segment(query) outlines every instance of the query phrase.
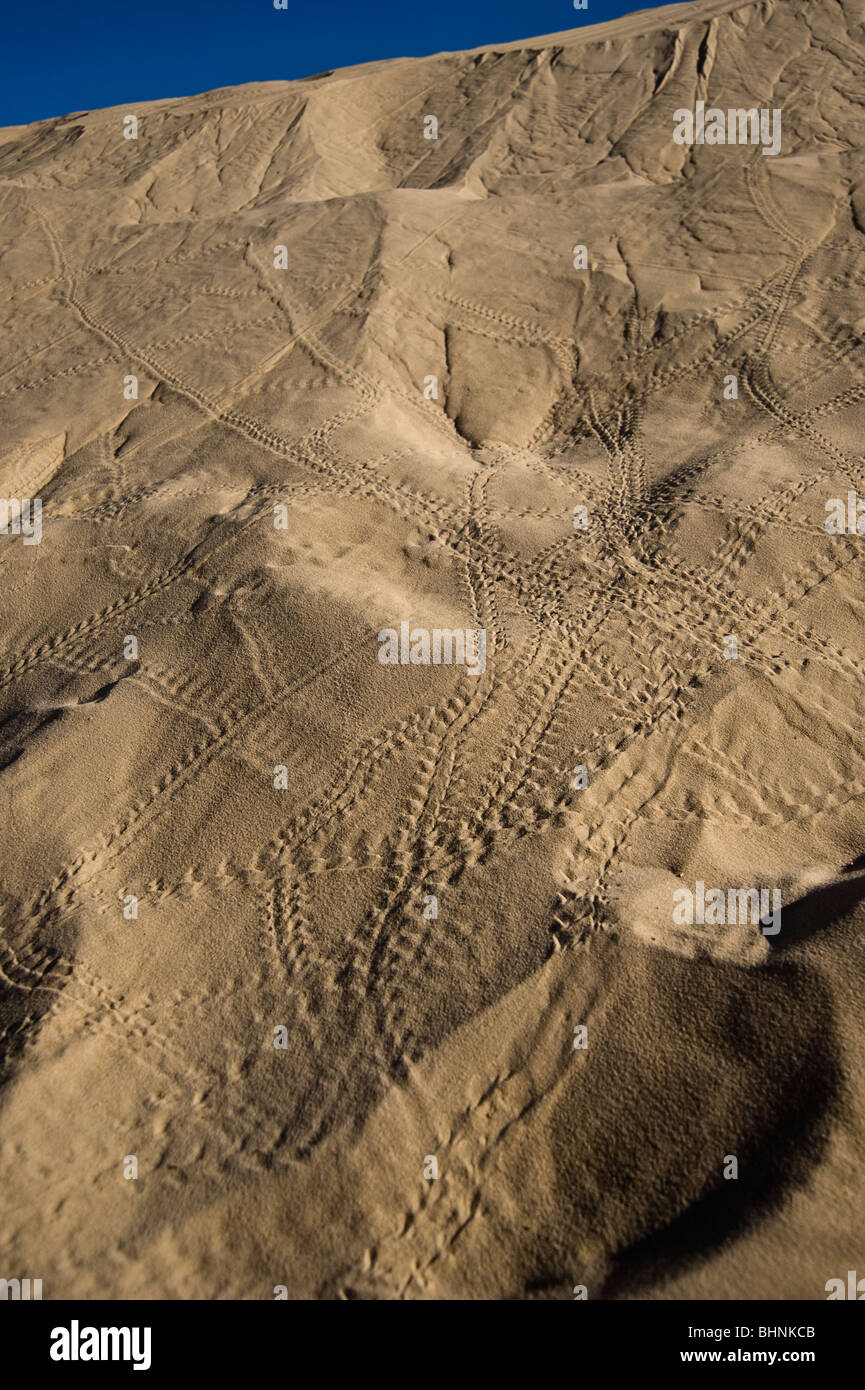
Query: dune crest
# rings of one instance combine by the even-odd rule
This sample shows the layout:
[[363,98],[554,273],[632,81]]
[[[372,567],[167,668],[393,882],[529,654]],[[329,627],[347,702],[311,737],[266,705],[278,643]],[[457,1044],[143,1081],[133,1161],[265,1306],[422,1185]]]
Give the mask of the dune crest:
[[[0,133],[1,293],[9,326],[0,357],[1,476],[8,525],[0,538],[0,822],[0,1239],[8,1276],[41,1278],[48,1298],[485,1298],[675,1298],[824,1299],[826,1279],[861,1262],[863,1101],[865,742],[862,731],[863,425],[863,0],[698,0],[544,38],[63,117]],[[676,922],[675,891],[782,892],[779,934],[739,920]],[[778,151],[737,135],[746,125],[708,115],[780,111]],[[15,505],[39,500],[40,540],[15,530]],[[854,493],[853,528],[826,530],[827,508]]]

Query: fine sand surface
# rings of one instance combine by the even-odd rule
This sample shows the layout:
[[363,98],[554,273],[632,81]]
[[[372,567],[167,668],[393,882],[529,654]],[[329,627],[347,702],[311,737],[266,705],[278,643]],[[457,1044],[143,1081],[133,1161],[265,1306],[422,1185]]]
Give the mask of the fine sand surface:
[[[827,1280],[865,1269],[865,722],[863,535],[826,533],[826,501],[865,493],[865,3],[861,0],[698,0],[540,39],[76,115],[0,132],[2,496],[42,501],[42,540],[0,535],[0,839],[0,1276],[42,1278],[44,1298],[207,1298],[479,1299],[642,1298],[824,1299]],[[782,111],[782,146],[675,143],[674,111],[696,105]],[[782,891],[782,926],[676,923],[673,893],[697,886]],[[486,632],[485,666],[381,663],[378,632],[401,625]]]

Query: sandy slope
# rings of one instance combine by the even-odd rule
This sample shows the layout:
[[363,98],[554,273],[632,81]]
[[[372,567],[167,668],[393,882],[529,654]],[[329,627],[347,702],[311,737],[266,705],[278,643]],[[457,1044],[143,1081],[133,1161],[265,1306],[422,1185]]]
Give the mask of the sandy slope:
[[[44,502],[42,543],[0,536],[2,833],[0,1275],[42,1277],[45,1296],[246,1297],[491,1298],[624,1297],[823,1298],[826,1280],[865,1265],[862,1197],[865,773],[862,536],[825,533],[825,500],[863,494],[865,6],[861,0],[696,1],[545,39],[75,116],[0,133],[2,489]],[[673,892],[694,883],[783,890],[783,930],[674,924]],[[696,103],[782,109],[783,150],[673,143],[673,111]],[[486,630],[487,669],[379,663],[377,632],[400,623]]]

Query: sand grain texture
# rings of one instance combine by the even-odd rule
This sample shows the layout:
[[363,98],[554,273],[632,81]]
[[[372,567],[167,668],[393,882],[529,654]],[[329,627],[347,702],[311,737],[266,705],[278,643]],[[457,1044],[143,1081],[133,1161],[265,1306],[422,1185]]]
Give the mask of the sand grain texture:
[[[568,1298],[578,1282],[595,1298],[823,1298],[826,1280],[863,1266],[865,736],[862,715],[863,537],[825,533],[825,500],[864,491],[865,7],[861,0],[699,1],[496,49],[371,64],[299,82],[266,83],[136,107],[139,139],[123,139],[124,109],[89,112],[0,133],[0,290],[7,326],[0,362],[1,490],[44,502],[41,544],[1,536],[0,1275],[42,1277],[45,1297],[272,1298],[276,1284],[299,1298]],[[671,893],[694,883],[783,888],[783,931],[674,925]],[[783,150],[674,144],[673,111],[696,103],[783,110]],[[405,619],[418,626],[485,629],[487,669],[379,663],[376,633]],[[738,1155],[739,1180],[723,1180],[725,1155]]]

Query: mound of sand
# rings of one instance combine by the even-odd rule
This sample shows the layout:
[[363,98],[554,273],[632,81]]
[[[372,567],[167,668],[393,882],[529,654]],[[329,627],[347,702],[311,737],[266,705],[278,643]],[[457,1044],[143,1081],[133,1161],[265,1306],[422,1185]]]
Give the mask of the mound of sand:
[[[854,529],[863,470],[865,7],[861,0],[699,0],[544,39],[66,117],[0,133],[1,290],[8,327],[0,362],[0,421],[7,534],[0,536],[2,826],[0,1276],[43,1278],[44,1297],[274,1298],[532,1298],[721,1297],[825,1299],[825,1282],[862,1263],[862,1219],[865,745],[861,714],[864,538]],[[783,928],[773,936],[750,920],[676,922],[675,892],[696,886],[783,892]],[[780,111],[782,143],[679,143],[675,112]],[[826,502],[852,493],[854,528],[827,532]],[[406,625],[409,659],[384,662],[382,633]],[[460,661],[455,631],[487,642],[483,662]]]

